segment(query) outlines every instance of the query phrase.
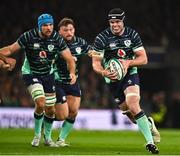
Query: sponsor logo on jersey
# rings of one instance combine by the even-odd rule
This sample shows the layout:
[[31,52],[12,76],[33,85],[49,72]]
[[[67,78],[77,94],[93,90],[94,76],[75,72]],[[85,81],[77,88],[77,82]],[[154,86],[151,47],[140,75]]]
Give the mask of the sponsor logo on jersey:
[[109,46],[111,48],[115,48],[116,47],[116,43],[110,43]]
[[50,44],[52,45],[48,45],[48,49],[50,52],[53,51],[54,47],[54,45]]
[[79,54],[80,54],[82,50],[81,47],[78,47],[74,50]]
[[34,43],[33,47],[34,45],[34,48],[39,48],[40,46],[40,44],[38,43]]
[[47,53],[44,51],[40,51],[39,54],[40,58],[47,58]]
[[117,53],[118,56],[122,58],[124,58],[126,54],[126,52],[124,50],[120,49],[119,49]]
[[126,47],[129,47],[131,44],[131,40],[125,40],[124,43]]

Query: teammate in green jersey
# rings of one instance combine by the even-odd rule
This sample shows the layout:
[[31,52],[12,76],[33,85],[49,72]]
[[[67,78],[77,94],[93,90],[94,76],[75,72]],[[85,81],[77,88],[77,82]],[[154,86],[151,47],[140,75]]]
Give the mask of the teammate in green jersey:
[[43,14],[38,17],[38,28],[35,28],[24,33],[19,37],[17,41],[10,45],[5,47],[0,50],[0,54],[3,54],[4,56],[8,56],[23,49],[25,54],[25,59],[22,68],[22,73],[24,82],[34,101],[35,105],[34,117],[35,123],[35,135],[33,141],[30,143],[35,147],[39,146],[40,141],[41,137],[41,129],[43,120],[44,118],[44,137],[45,141],[44,144],[51,147],[56,147],[56,145],[51,138],[52,126],[55,115],[55,107],[54,107],[56,100],[55,87],[55,83],[53,70],[53,66],[54,60],[56,55],[62,56],[65,60],[68,65],[69,74],[71,79],[72,84],[76,82],[75,69],[75,63],[70,51],[66,44],[64,40],[59,34],[58,32],[54,31],[54,24],[53,17],[49,14]]
[[[105,77],[111,92],[113,94],[115,103],[123,110],[128,110],[135,120],[147,143],[145,148],[151,152],[151,153],[156,154],[160,152],[154,142],[160,142],[160,136],[155,126],[152,118],[148,118],[140,107],[140,95],[139,78],[137,70],[137,66],[140,66],[148,63],[146,52],[143,46],[142,42],[138,33],[133,29],[124,25],[125,13],[124,11],[118,8],[113,8],[108,14],[108,21],[110,26],[106,29],[97,35],[94,44],[94,49],[98,55],[93,55],[92,63],[94,71],[100,74]],[[117,80],[117,76],[116,72],[112,71],[106,66],[108,61],[113,58],[119,59],[122,63],[126,72],[126,76],[121,80]],[[102,55],[104,57],[98,57]]]
[[84,55],[85,55],[89,54],[90,46],[85,40],[80,37],[75,36],[75,25],[74,21],[70,18],[64,18],[59,22],[58,26],[59,32],[66,42],[74,58],[76,65],[76,71],[77,81],[75,84],[71,84],[70,81],[69,72],[67,69],[67,65],[64,59],[60,57],[56,58],[55,63],[55,73],[56,91],[57,101],[55,106],[56,110],[56,118],[60,120],[64,120],[56,144],[61,147],[68,146],[68,144],[64,142],[72,129],[80,106],[81,96],[81,91],[78,76],[78,71],[80,60],[80,58]]

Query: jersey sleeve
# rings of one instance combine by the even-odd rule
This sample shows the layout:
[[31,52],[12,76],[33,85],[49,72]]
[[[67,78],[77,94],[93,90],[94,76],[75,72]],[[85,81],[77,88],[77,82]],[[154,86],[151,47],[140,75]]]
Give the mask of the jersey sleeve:
[[87,42],[86,40],[82,39],[82,54],[87,54],[88,52],[91,48],[91,47]]
[[144,49],[142,41],[139,34],[134,30],[133,29],[132,36],[133,46],[133,50],[134,52]]
[[25,48],[27,46],[28,38],[28,32],[26,32],[22,34],[17,40],[18,44],[22,47],[20,48]]
[[94,50],[99,53],[103,53],[105,48],[105,37],[102,36],[104,35],[98,34],[100,35],[96,36],[93,46],[93,50]]
[[66,43],[62,37],[60,36],[59,35],[58,43],[59,51],[60,53],[67,48],[68,48]]

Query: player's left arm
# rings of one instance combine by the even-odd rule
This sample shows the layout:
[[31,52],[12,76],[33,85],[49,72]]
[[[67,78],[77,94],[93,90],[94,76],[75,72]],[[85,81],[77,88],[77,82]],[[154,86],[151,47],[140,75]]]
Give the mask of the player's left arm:
[[104,77],[106,77],[112,80],[116,80],[117,78],[117,73],[115,71],[113,72],[109,70],[109,67],[105,68],[102,66],[102,63],[103,57],[99,57],[98,55],[98,57],[94,55],[92,55],[92,66],[94,71]]
[[147,55],[145,50],[142,46],[141,49],[136,51],[134,51],[135,55],[135,59],[123,61],[122,60],[124,67],[130,68],[128,67],[139,66],[144,65],[148,63]]
[[75,67],[76,67],[74,58],[73,57],[71,54],[70,50],[68,49],[70,48],[68,48],[64,49],[61,53],[62,57],[63,57],[67,64],[71,79],[71,80],[70,84],[74,84],[76,82]]
[[131,36],[133,48],[132,49],[134,53],[134,58],[130,60],[125,61],[125,64],[123,61],[123,63],[125,70],[130,67],[139,66],[144,65],[148,63],[148,59],[147,57],[146,50],[144,49],[142,41],[140,36],[134,29],[133,31],[132,29],[131,33],[130,37]]

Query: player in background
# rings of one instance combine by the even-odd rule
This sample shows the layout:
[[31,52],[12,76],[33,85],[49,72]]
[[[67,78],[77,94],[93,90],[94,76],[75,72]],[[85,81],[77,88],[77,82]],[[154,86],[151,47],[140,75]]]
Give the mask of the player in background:
[[31,144],[36,147],[39,146],[40,141],[41,137],[41,129],[43,120],[44,118],[44,144],[51,147],[57,147],[55,143],[51,139],[52,126],[55,115],[55,108],[54,106],[56,101],[55,86],[55,82],[53,70],[53,65],[56,54],[60,57],[60,55],[66,60],[72,83],[76,82],[75,69],[75,63],[70,51],[63,39],[58,33],[59,32],[54,31],[54,24],[53,17],[49,14],[43,14],[38,17],[38,27],[30,30],[22,34],[17,40],[17,41],[10,45],[5,47],[0,50],[0,54],[2,54],[5,56],[9,56],[14,53],[18,52],[23,48],[25,55],[25,59],[22,67],[22,71],[23,79],[27,88],[31,95],[35,103],[34,119],[35,121],[35,135],[33,140]]
[[[74,85],[70,82],[71,78],[69,76],[69,72],[67,69],[67,65],[65,61],[62,57],[58,57],[55,61],[55,73],[56,87],[56,91],[57,101],[55,106],[56,110],[56,116],[57,120],[64,120],[64,121],[61,128],[58,139],[56,143],[57,145],[63,147],[68,146],[70,145],[64,142],[72,129],[80,106],[81,96],[81,91],[78,79]],[[63,37],[67,44],[74,58],[76,65],[76,77],[78,78],[78,70],[79,60],[81,56],[87,54],[90,48],[90,47],[85,40],[79,37],[75,36],[75,25],[74,21],[70,18],[64,18],[59,22],[58,26],[59,34]]]
[[[92,60],[92,65],[95,72],[105,77],[109,86],[110,90],[114,96],[115,102],[119,105],[120,109],[125,110],[130,112],[135,119],[139,129],[144,136],[147,143],[145,148],[149,151],[154,154],[159,153],[159,151],[155,143],[160,141],[160,136],[155,126],[152,118],[150,118],[150,122],[145,114],[140,107],[140,95],[139,78],[137,70],[137,66],[143,65],[148,63],[146,52],[139,35],[136,31],[128,27],[124,26],[125,12],[118,8],[113,8],[108,14],[108,19],[110,27],[98,34],[96,38],[93,46],[95,51]],[[112,58],[120,59],[123,65],[126,72],[126,75],[121,82],[117,80],[117,74],[114,72],[110,72],[107,66],[107,62]],[[98,57],[102,55],[104,57]],[[154,135],[154,140],[152,139]]]

